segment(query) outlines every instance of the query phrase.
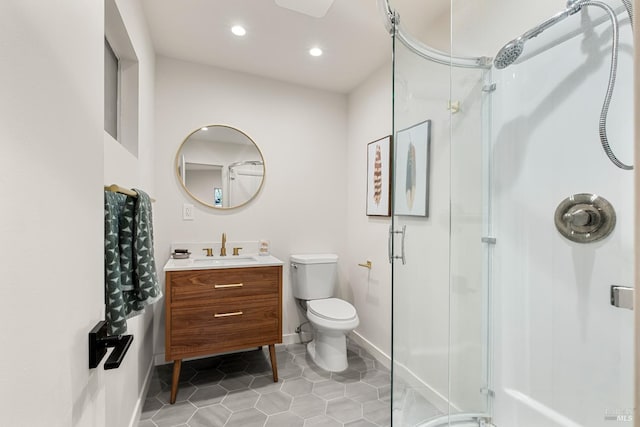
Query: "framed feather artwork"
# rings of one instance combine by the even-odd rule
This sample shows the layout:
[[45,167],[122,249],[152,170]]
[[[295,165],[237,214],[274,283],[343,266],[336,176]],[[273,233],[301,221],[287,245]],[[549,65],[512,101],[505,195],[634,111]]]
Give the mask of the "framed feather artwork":
[[431,120],[427,120],[397,132],[394,139],[395,151],[394,210],[394,215],[429,217],[429,168],[430,154]]
[[390,216],[391,206],[390,196],[391,182],[391,135],[372,142],[367,145],[367,195],[366,214],[369,216]]

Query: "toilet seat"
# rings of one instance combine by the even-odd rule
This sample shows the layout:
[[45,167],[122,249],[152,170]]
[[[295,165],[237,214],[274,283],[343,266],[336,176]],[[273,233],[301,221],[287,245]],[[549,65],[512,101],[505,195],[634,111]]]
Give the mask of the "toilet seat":
[[351,321],[357,318],[357,314],[355,308],[349,303],[343,300],[336,298],[328,298],[326,299],[322,299],[309,301],[307,305],[308,312],[309,312],[323,319],[331,321]]

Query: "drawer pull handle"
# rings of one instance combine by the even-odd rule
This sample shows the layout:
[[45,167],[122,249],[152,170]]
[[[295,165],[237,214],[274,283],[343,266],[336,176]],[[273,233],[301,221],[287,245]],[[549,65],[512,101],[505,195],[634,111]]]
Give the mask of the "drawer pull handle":
[[218,284],[214,285],[215,290],[216,289],[227,288],[236,288],[243,287],[243,283],[236,283],[234,284]]
[[242,315],[243,313],[242,311],[238,311],[236,312],[222,313],[218,313],[214,314],[214,317],[217,318],[235,316]]

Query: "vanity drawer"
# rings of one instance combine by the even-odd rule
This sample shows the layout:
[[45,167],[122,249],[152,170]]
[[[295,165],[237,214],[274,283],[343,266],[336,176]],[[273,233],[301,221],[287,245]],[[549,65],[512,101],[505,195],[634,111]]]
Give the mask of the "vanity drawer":
[[190,307],[178,307],[172,308],[170,316],[170,342],[169,349],[171,358],[179,358],[183,355],[196,355],[259,346],[265,343],[281,342],[281,334],[279,298],[274,297],[255,300],[245,300],[241,298],[225,299],[225,301],[212,303],[206,306]]
[[231,298],[238,297],[273,296],[278,295],[281,281],[281,266],[274,267],[260,267],[200,270],[171,272],[167,273],[167,282],[170,287],[170,293],[171,303],[179,303],[183,302],[196,303],[209,299]]

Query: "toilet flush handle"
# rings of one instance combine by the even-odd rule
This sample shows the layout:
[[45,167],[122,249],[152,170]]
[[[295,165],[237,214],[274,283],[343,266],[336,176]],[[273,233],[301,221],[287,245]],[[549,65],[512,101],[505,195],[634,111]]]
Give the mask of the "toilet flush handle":
[[297,265],[298,264],[292,263],[291,262],[291,266],[293,269],[297,269],[298,268]]

